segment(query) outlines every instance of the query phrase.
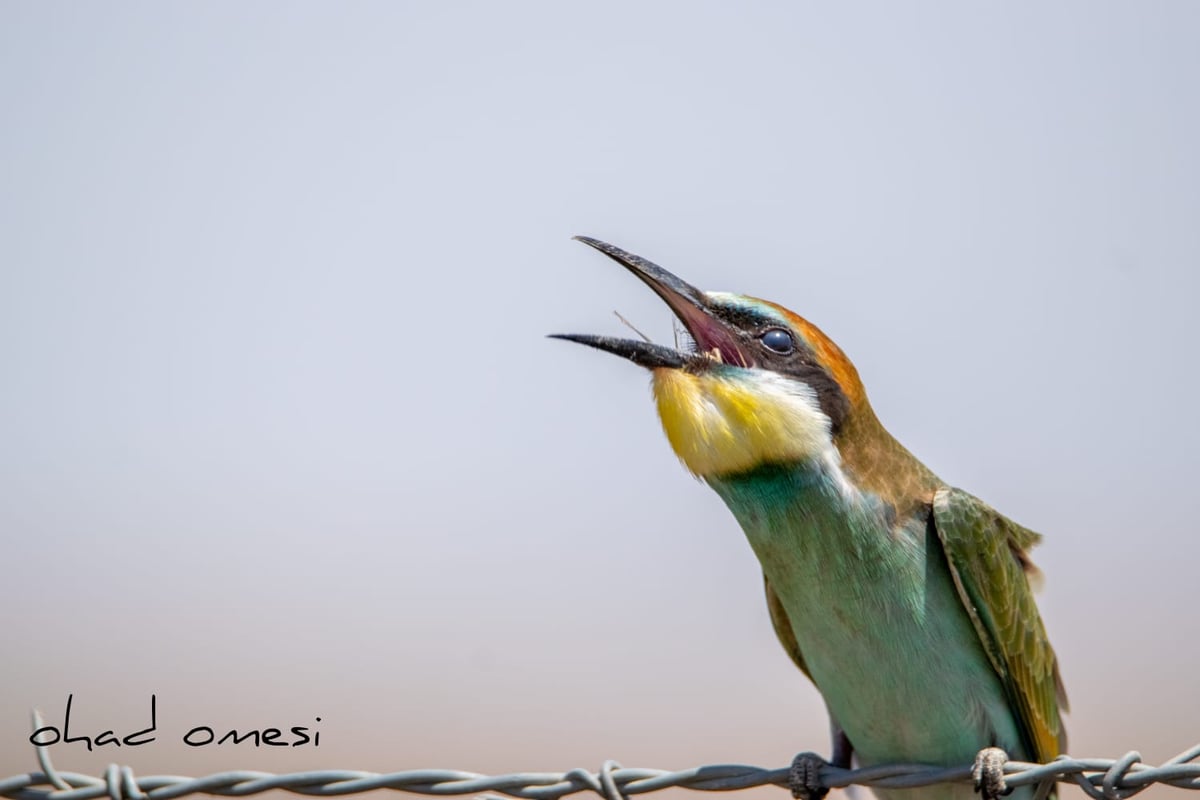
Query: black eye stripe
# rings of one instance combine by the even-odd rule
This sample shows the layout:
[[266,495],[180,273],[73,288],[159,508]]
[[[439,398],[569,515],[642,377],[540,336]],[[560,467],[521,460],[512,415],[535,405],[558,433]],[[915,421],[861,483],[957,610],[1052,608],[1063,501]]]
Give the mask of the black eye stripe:
[[748,331],[771,325],[773,321],[768,317],[760,312],[750,309],[738,307],[717,307],[712,309],[714,315],[735,327]]

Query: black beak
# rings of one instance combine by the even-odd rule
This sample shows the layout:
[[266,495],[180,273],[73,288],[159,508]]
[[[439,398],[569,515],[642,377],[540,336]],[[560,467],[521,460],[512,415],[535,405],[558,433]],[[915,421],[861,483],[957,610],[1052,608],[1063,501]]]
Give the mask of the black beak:
[[702,292],[663,268],[641,257],[604,242],[586,236],[575,236],[573,238],[603,253],[629,270],[657,293],[686,324],[698,314],[707,317],[708,311],[705,298]]
[[[710,314],[704,293],[652,262],[607,243],[588,237],[576,235],[575,239],[603,253],[626,268],[656,292],[669,306],[703,350],[708,350],[702,346],[714,339],[716,334],[725,327]],[[584,334],[553,334],[549,337],[577,342],[624,357],[646,368],[680,368],[690,363],[708,360],[705,355],[680,352],[672,348],[647,342]]]
[[548,338],[553,338],[575,342],[618,355],[648,369],[663,368],[680,368],[696,356],[682,353],[671,348],[644,341],[620,339],[613,337],[585,334],[550,334]]

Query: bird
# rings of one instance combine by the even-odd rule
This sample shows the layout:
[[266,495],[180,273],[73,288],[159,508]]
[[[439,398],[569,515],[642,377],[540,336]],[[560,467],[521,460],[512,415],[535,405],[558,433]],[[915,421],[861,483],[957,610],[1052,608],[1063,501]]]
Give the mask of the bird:
[[[580,236],[576,239],[621,264],[658,294],[691,337],[682,347],[594,334],[550,334],[620,356],[650,371],[653,398],[667,441],[686,469],[718,494],[740,525],[763,570],[767,610],[777,638],[791,660],[822,694],[829,713],[832,736],[831,760],[804,752],[793,765],[791,786],[796,797],[820,798],[827,789],[819,776],[826,763],[844,768],[908,762],[948,766],[975,763],[976,790],[993,797],[1005,792],[1003,760],[1047,762],[1065,751],[1066,696],[1057,660],[1032,594],[1041,576],[1027,553],[1042,538],[963,490],[947,485],[886,430],[873,410],[855,366],[829,337],[807,320],[776,303],[737,294],[701,291],[651,261],[596,239]],[[873,789],[882,800],[967,800],[974,787],[960,782],[913,789]],[[1022,786],[1014,796],[1033,799],[1035,787]],[[1036,790],[1039,798],[1054,791],[1047,783]]]

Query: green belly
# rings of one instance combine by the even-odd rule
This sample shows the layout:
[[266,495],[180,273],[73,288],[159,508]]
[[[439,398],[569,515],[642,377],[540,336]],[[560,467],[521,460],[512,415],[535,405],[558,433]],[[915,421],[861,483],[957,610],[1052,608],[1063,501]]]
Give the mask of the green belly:
[[[709,480],[740,522],[785,610],[806,663],[833,716],[847,734],[862,765],[908,762],[954,765],[971,763],[979,749],[995,744],[1017,759],[1027,758],[999,678],[987,658],[953,584],[940,542],[924,517],[889,526],[888,510],[870,496],[845,493],[818,471],[799,468],[767,467],[739,477]],[[970,785],[934,790],[896,792],[895,798],[972,796]]]

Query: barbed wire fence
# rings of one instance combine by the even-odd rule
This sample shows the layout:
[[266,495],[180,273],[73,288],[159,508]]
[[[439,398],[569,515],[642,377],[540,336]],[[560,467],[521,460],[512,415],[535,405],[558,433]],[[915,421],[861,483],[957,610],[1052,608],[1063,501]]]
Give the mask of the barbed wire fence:
[[[326,770],[281,774],[243,770],[222,772],[199,778],[176,776],[136,776],[131,767],[111,764],[102,778],[55,769],[46,744],[33,745],[41,770],[0,780],[0,797],[28,800],[172,800],[195,793],[225,797],[243,797],[274,790],[319,797],[334,797],[384,789],[433,796],[476,795],[484,800],[503,800],[487,792],[530,800],[556,800],[580,792],[594,792],[606,800],[627,800],[631,796],[675,787],[699,791],[731,791],[767,786],[788,787],[795,764],[778,770],[738,764],[707,765],[679,771],[624,767],[614,760],[605,761],[598,773],[576,768],[562,773],[529,772],[492,776],[457,770],[430,769],[383,773],[352,770]],[[1200,789],[1199,743],[1158,766],[1144,764],[1135,750],[1117,759],[1081,759],[1063,755],[1046,764],[1006,761],[1003,765],[1005,793],[1021,786],[1045,787],[1054,783],[1074,783],[1095,800],[1124,800],[1156,784],[1185,789]],[[827,789],[855,786],[870,788],[918,788],[938,784],[975,782],[975,764],[944,768],[918,764],[881,765],[848,770],[821,761],[820,785]],[[43,724],[40,712],[34,709],[31,722],[36,732]],[[810,752],[797,757],[821,760]]]
[[[437,796],[498,794],[531,800],[555,800],[580,792],[594,792],[606,800],[625,800],[632,796],[674,787],[700,791],[731,791],[771,785],[787,787],[790,768],[770,769],[737,764],[709,765],[678,771],[623,767],[615,761],[606,761],[597,773],[578,768],[561,773],[516,773],[493,776],[454,770],[412,770],[390,773],[332,770],[280,774],[252,771],[229,771],[198,778],[175,776],[135,776],[131,768],[111,764],[102,777],[59,771],[52,765],[45,745],[35,749],[42,770],[0,780],[0,796],[21,800],[171,800],[193,794],[243,797],[274,790],[319,797],[334,797],[382,789]],[[1095,800],[1124,800],[1156,784],[1183,789],[1200,789],[1199,744],[1157,766],[1144,764],[1136,751],[1117,759],[1091,759],[1062,756],[1044,765],[1009,761],[1004,768],[1006,783],[1011,788],[1054,782],[1075,784]],[[971,783],[973,765],[949,768],[899,764],[847,770],[826,764],[819,772],[824,787],[914,788],[952,782]]]

